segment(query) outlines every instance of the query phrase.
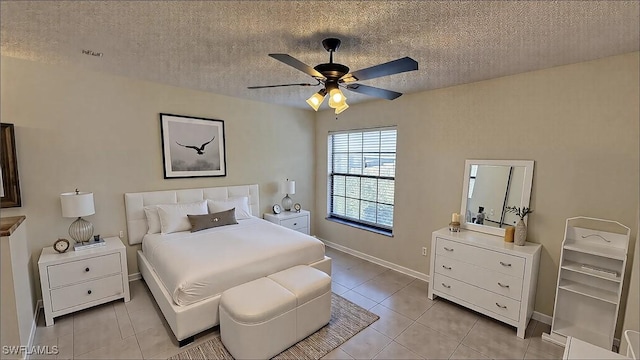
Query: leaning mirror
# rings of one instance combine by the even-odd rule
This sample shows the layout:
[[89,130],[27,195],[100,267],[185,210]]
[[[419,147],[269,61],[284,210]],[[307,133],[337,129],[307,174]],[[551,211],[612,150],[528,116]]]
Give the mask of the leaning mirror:
[[503,236],[506,226],[515,226],[519,218],[515,214],[506,212],[506,207],[529,207],[534,165],[534,161],[524,160],[466,160],[465,167],[461,208],[461,227],[470,230]]

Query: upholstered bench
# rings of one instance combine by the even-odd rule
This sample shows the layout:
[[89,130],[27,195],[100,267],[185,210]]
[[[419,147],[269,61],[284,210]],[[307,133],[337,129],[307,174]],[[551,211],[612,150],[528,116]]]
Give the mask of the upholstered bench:
[[312,267],[301,265],[231,288],[222,294],[220,302],[220,329],[222,342],[235,359],[269,359],[316,331],[329,322],[331,314],[331,278],[325,273]]

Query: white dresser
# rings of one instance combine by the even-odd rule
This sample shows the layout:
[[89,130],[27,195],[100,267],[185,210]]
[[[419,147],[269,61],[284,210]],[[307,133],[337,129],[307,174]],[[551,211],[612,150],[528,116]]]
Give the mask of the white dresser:
[[305,210],[300,210],[299,212],[291,211],[284,211],[279,214],[264,213],[264,219],[271,222],[291,229],[309,235],[310,233],[310,212]]
[[54,318],[63,315],[110,301],[122,298],[128,303],[130,297],[126,256],[126,249],[118,237],[105,238],[106,245],[92,249],[79,251],[70,250],[61,254],[56,252],[51,246],[44,248],[38,261],[45,315],[46,325],[51,327]]
[[432,233],[432,237],[429,291],[429,300],[439,296],[501,321],[517,328],[517,336],[523,338],[529,320],[534,308],[541,245],[527,242],[523,247],[504,242],[503,237],[466,230],[455,233],[445,228]]

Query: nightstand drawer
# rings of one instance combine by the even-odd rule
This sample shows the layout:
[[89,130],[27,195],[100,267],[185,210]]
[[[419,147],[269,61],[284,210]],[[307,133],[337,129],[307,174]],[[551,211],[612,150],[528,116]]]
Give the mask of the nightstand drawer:
[[108,277],[52,290],[51,291],[51,302],[52,310],[56,311],[80,305],[101,299],[109,297],[123,294],[122,274],[117,274]]
[[307,217],[305,216],[301,216],[299,217],[282,220],[280,224],[285,227],[295,230],[301,229],[307,227]]
[[62,264],[48,266],[47,270],[49,279],[49,284],[50,288],[54,288],[97,278],[112,274],[120,273],[122,270],[119,253],[107,254],[109,255],[100,256]]

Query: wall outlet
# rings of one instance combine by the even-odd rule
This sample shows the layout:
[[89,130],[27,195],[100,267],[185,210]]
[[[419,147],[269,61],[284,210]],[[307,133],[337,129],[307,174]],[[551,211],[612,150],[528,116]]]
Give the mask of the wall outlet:
[[427,249],[426,247],[422,247],[422,256],[427,256]]
[[121,230],[119,232],[119,238],[122,239],[124,238],[124,232],[125,231]]

